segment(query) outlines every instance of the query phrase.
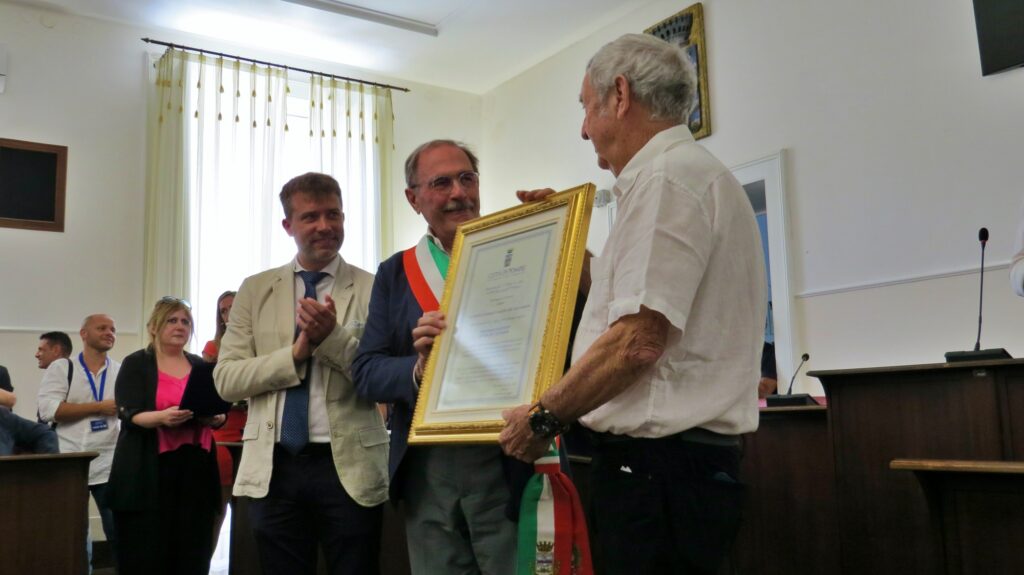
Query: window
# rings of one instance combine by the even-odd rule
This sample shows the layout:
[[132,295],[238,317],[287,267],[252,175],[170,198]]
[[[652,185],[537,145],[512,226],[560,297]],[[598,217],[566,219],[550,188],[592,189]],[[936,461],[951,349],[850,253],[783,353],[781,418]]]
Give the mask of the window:
[[295,176],[310,171],[329,173],[340,182],[345,216],[345,240],[340,254],[350,264],[373,271],[379,260],[379,195],[378,108],[389,106],[388,91],[317,76],[298,78],[281,70],[192,54],[180,55],[182,71],[173,71],[164,84],[159,106],[169,114],[177,107],[184,135],[179,166],[187,198],[185,221],[168,223],[186,228],[189,294],[197,324],[193,349],[199,349],[215,335],[216,297],[225,290],[237,290],[245,277],[288,262],[296,253],[294,242],[282,229],[283,212],[277,195],[284,183]]

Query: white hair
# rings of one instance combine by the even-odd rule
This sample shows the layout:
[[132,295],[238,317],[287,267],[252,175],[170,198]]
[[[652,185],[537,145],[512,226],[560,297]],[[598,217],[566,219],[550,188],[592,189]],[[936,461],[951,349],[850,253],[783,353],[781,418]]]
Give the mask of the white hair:
[[629,83],[634,98],[649,109],[652,119],[685,123],[696,105],[697,77],[695,67],[685,52],[681,48],[653,36],[641,34],[626,34],[602,47],[591,59],[587,67],[590,84],[597,94],[604,96],[614,87],[615,78],[621,74]]

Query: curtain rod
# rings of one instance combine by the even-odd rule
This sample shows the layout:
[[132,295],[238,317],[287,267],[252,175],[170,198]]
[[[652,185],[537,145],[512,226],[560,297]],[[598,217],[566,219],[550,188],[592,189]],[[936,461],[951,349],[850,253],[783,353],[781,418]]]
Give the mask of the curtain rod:
[[213,51],[156,40],[148,38],[142,38],[141,40],[147,43],[165,46],[174,49],[186,50],[230,59],[279,68],[287,70],[292,70],[303,73],[311,74],[368,85],[392,89],[407,92],[411,92],[408,88],[358,79],[354,78],[289,66]]

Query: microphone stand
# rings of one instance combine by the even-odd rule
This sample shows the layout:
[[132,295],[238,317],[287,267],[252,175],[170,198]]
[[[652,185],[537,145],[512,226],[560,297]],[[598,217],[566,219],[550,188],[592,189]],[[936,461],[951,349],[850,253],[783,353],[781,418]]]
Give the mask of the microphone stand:
[[983,313],[983,295],[985,262],[985,250],[989,234],[987,228],[980,228],[979,233],[979,240],[981,244],[981,257],[978,324],[978,330],[976,342],[972,351],[951,351],[945,353],[945,359],[947,363],[951,363],[967,361],[977,361],[1009,359],[1013,357],[1003,348],[981,349],[980,343]]
[[798,394],[793,394],[792,390],[795,379],[803,365],[810,358],[808,353],[802,354],[800,363],[794,372],[789,383],[788,389],[786,395],[776,394],[770,395],[766,397],[766,403],[768,407],[788,407],[797,406],[820,405],[813,397],[806,393]]

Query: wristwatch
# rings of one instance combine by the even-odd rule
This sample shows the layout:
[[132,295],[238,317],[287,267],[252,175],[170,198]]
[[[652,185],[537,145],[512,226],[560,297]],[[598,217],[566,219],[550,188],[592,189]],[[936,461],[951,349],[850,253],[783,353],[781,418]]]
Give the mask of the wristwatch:
[[563,423],[557,419],[554,414],[549,411],[538,402],[530,414],[529,419],[529,423],[533,434],[546,439],[550,439],[568,430],[570,426]]

